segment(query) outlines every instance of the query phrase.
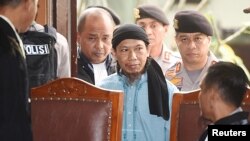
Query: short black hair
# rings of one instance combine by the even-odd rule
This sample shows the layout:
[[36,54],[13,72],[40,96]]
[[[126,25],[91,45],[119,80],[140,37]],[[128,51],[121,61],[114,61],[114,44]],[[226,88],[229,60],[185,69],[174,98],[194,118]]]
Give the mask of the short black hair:
[[0,0],[0,7],[3,6],[7,6],[8,5],[14,7],[15,7],[21,3],[23,1],[21,0]]
[[210,67],[203,81],[204,87],[205,85],[205,90],[209,89],[212,87],[217,87],[219,91],[221,97],[225,102],[230,103],[237,107],[239,107],[240,106],[248,88],[249,81],[243,69],[237,65],[230,62],[218,62],[210,66]]

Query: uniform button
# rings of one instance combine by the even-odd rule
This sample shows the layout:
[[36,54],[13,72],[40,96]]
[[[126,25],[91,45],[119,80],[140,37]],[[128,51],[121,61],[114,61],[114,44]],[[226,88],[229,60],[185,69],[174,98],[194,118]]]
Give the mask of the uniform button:
[[128,112],[129,115],[131,115],[131,112]]

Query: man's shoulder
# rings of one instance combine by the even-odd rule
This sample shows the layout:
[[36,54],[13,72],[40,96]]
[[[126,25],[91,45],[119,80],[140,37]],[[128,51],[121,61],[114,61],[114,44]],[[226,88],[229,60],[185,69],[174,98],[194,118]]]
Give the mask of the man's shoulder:
[[117,73],[113,73],[115,74],[112,74],[103,79],[100,83],[96,84],[99,86],[105,88],[115,89],[116,87],[120,86],[120,82],[119,75]]
[[164,45],[162,53],[162,57],[161,57],[163,61],[167,62],[171,61],[172,62],[177,62],[181,60],[181,57],[179,53],[177,52],[175,52],[169,49],[165,46]]
[[175,92],[178,92],[179,91],[177,87],[170,81],[167,79],[166,80],[168,88],[168,91],[169,89],[172,94]]
[[36,23],[33,23],[28,30],[29,31],[33,31],[44,32],[44,26],[40,24]]
[[56,37],[57,35],[58,42],[64,42],[68,43],[68,42],[65,36],[58,32],[56,32]]
[[4,53],[10,50],[10,42],[8,37],[4,32],[3,33],[1,29],[0,31],[0,54],[3,53]]
[[103,78],[103,83],[117,83],[119,80],[119,75],[116,73],[114,73],[108,76],[104,79]]
[[70,53],[69,50],[69,45],[67,40],[66,37],[64,37],[61,33],[57,32],[56,33],[57,40],[56,41],[55,47],[57,50],[58,51],[59,50],[65,53],[65,54],[69,54]]
[[169,78],[174,77],[177,73],[181,72],[182,65],[183,65],[181,61],[177,61],[176,63],[165,72],[165,77]]
[[87,71],[86,69],[82,69],[78,68],[77,74],[77,78],[79,78],[93,84],[94,83],[92,79],[91,78],[91,77]]

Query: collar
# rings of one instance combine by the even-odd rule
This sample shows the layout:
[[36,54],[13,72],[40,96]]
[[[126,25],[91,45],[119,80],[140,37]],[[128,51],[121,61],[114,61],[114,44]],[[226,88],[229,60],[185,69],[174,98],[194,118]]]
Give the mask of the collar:
[[239,107],[233,111],[230,115],[232,115],[236,113],[241,112],[243,111],[241,107]]
[[7,22],[15,33],[17,34],[15,35],[18,35],[14,26],[10,20],[9,19],[9,18],[3,15],[0,15],[0,19],[1,18]]
[[[77,58],[79,59],[81,64],[79,65],[86,67],[88,66],[89,67],[93,69],[93,65],[92,64],[86,56],[81,52],[80,48],[78,48]],[[108,69],[112,62],[112,56],[109,54],[106,58],[105,62],[104,60],[106,68]]]
[[247,122],[249,113],[244,111],[238,111],[238,108],[236,111],[232,112],[232,114],[228,116],[221,119],[220,119],[213,124],[218,125],[233,124],[242,124],[240,123],[246,120]]

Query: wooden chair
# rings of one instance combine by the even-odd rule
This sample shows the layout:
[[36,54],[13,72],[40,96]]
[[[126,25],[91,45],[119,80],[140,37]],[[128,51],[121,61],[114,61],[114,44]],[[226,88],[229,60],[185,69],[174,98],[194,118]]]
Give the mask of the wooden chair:
[[[172,116],[170,128],[170,141],[198,141],[199,138],[209,123],[209,122],[205,120],[200,117],[200,111],[199,106],[198,97],[200,90],[195,90],[195,91],[175,93],[173,97],[172,108],[171,116]],[[250,112],[250,89],[249,89],[243,103],[243,109]]]
[[33,88],[31,92],[31,112],[33,133],[34,141],[121,141],[123,105],[123,93],[120,91],[111,91],[98,88],[82,80],[75,78],[62,78],[37,88]]

